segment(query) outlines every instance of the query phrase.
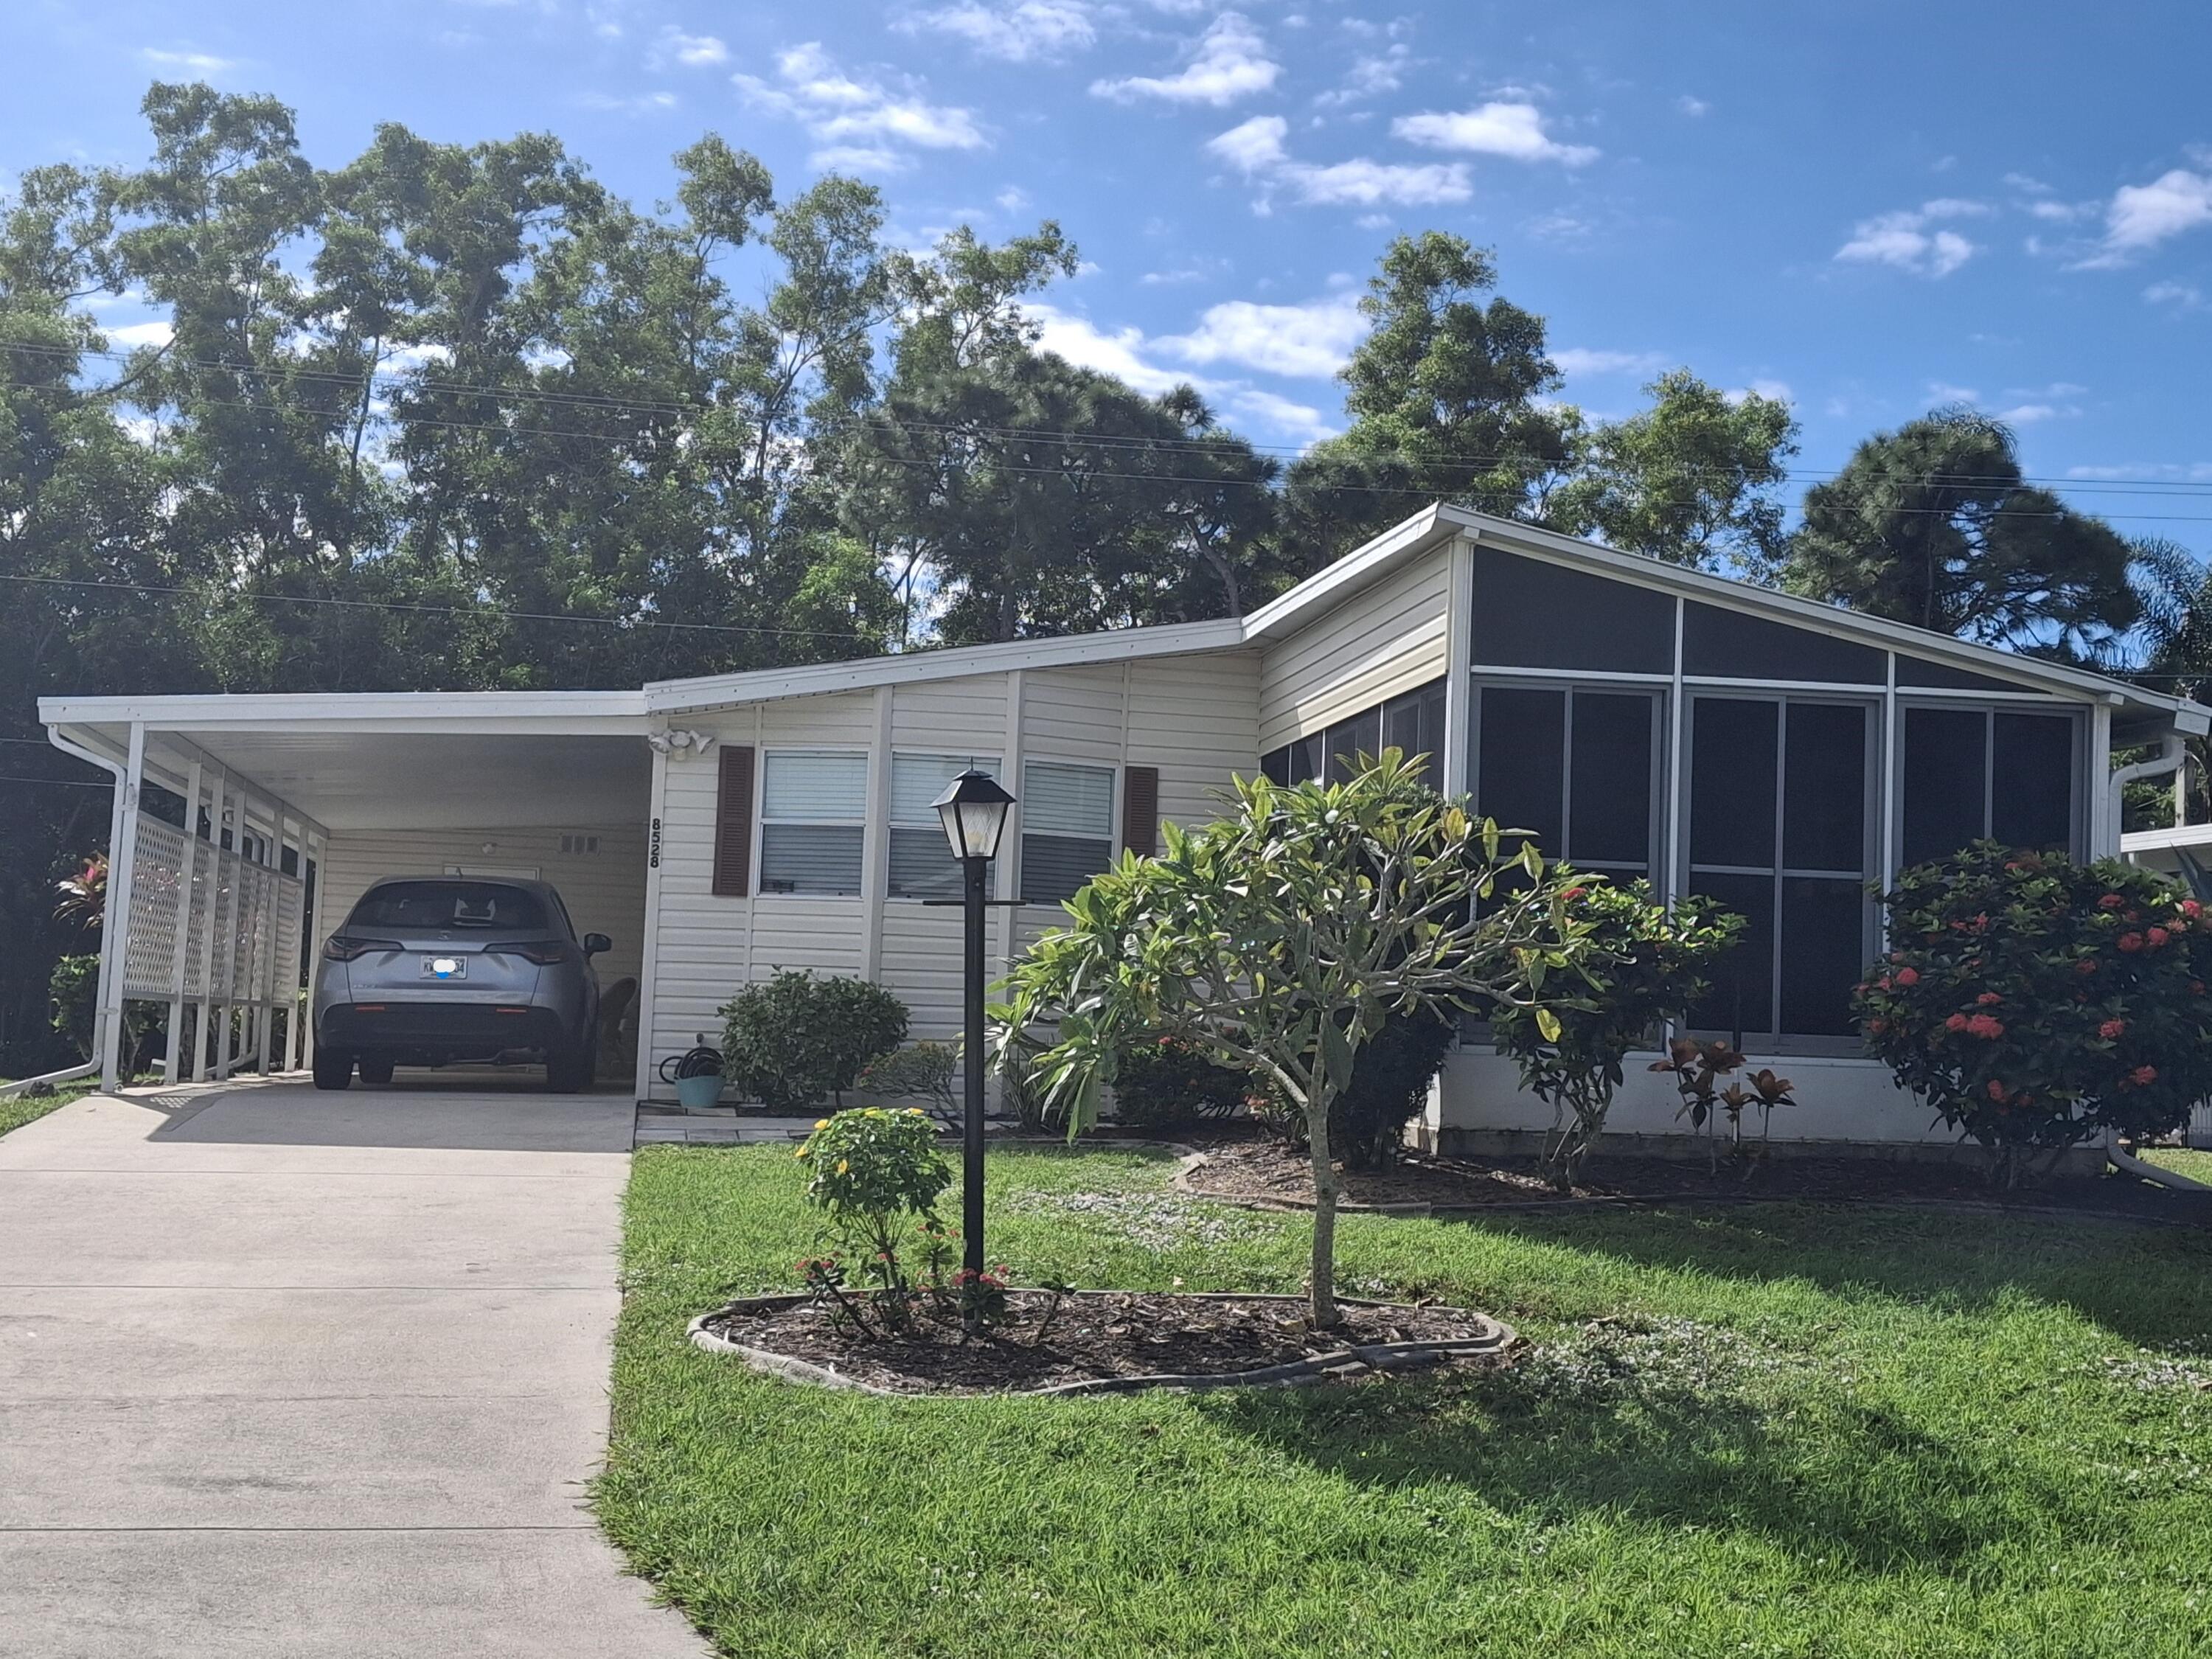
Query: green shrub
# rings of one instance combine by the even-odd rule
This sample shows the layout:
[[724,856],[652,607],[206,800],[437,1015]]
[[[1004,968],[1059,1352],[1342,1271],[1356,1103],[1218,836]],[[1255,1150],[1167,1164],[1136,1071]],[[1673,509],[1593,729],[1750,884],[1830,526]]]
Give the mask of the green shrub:
[[802,1111],[850,1089],[866,1064],[897,1047],[907,1035],[908,1011],[896,997],[869,981],[842,976],[817,978],[808,971],[778,970],[768,979],[743,988],[724,1007],[723,1073],[737,1089],[781,1111]]
[[956,1089],[963,1045],[923,1041],[885,1053],[867,1062],[855,1085],[865,1091],[887,1097],[921,1101],[925,1113],[948,1127],[960,1127],[963,1108]]
[[56,959],[50,975],[49,990],[52,1010],[51,1022],[52,1028],[72,1042],[85,1059],[93,1058],[93,1053],[100,961],[98,954],[66,955]]
[[1202,1046],[1182,1036],[1163,1036],[1125,1045],[1118,1054],[1115,1085],[1115,1118],[1120,1124],[1150,1128],[1175,1128],[1233,1115],[1251,1091],[1249,1075],[1215,1062]]
[[[874,1286],[869,1309],[889,1328],[903,1329],[910,1323],[915,1287],[902,1254],[909,1230],[920,1223],[924,1252],[935,1273],[940,1257],[950,1257],[935,1206],[951,1183],[953,1172],[937,1146],[935,1126],[921,1109],[865,1108],[840,1112],[817,1122],[813,1133],[795,1154],[808,1167],[805,1200],[823,1216],[825,1230],[856,1260]],[[801,1263],[801,1271],[811,1287],[866,1328],[866,1317],[834,1293],[843,1283],[844,1271],[833,1257]]]
[[1540,1162],[1547,1176],[1561,1190],[1571,1187],[1603,1127],[1629,1051],[1654,1042],[1662,1022],[1681,1016],[1705,994],[1705,972],[1742,931],[1743,921],[1692,895],[1678,900],[1672,913],[1652,898],[1646,883],[1615,887],[1601,878],[1577,876],[1562,896],[1589,928],[1592,951],[1583,962],[1582,980],[1557,981],[1559,995],[1542,1004],[1553,1017],[1556,1036],[1545,1033],[1534,1006],[1499,1006],[1490,1026],[1497,1051],[1517,1062],[1523,1087],[1553,1107],[1555,1120]]
[[[1390,1011],[1357,1054],[1348,1085],[1329,1106],[1329,1145],[1333,1154],[1346,1169],[1382,1169],[1395,1161],[1409,1124],[1425,1109],[1430,1087],[1454,1048],[1459,1032],[1456,1020],[1432,1008],[1409,1012]],[[1304,1118],[1276,1090],[1261,1086],[1251,1092],[1248,1104],[1287,1145],[1302,1150],[1309,1142]]]
[[2112,859],[2083,866],[2061,855],[2014,852],[1981,842],[1953,858],[1909,869],[1883,897],[1893,949],[1855,991],[1855,1007],[1868,1048],[1947,1123],[1990,1152],[1993,1178],[2009,1187],[2073,1146],[2115,1133],[2141,1139],[2178,1128],[2212,1086],[2212,911],[2163,878]]

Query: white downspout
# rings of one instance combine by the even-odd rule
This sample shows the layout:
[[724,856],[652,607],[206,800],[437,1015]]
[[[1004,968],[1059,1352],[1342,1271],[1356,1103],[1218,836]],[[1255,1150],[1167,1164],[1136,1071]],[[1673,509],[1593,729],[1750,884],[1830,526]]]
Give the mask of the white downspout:
[[2168,732],[2162,740],[2159,756],[2117,769],[2110,774],[2106,809],[2109,819],[2106,844],[2117,853],[2123,823],[2123,797],[2125,786],[2142,778],[2178,771],[2186,757],[2185,738],[2179,732]]

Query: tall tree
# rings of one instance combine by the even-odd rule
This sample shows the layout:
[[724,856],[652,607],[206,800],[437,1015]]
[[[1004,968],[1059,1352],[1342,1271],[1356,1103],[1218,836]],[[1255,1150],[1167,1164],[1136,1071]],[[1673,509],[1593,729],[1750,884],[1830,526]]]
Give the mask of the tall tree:
[[1344,434],[1316,446],[1291,467],[1285,483],[1290,535],[1310,566],[1327,562],[1376,531],[1438,498],[1505,516],[1534,516],[1545,483],[1570,461],[1580,417],[1545,400],[1561,383],[1547,350],[1544,319],[1500,296],[1484,300],[1498,285],[1493,256],[1455,235],[1434,231],[1395,240],[1358,305],[1372,328],[1340,374],[1352,424]]
[[1785,549],[1784,508],[1772,492],[1787,478],[1786,459],[1796,453],[1798,427],[1786,402],[1754,392],[1732,398],[1680,368],[1644,387],[1652,405],[1640,413],[1592,428],[1577,447],[1570,472],[1542,504],[1545,521],[1571,534],[1595,536],[1611,546],[1677,563],[1763,578],[1777,568]]
[[2049,656],[2094,660],[2134,624],[2141,604],[2129,580],[2130,548],[2109,526],[2024,483],[2013,433],[2000,422],[1973,410],[1942,410],[1863,441],[1837,477],[1810,489],[1782,572],[1784,586],[1804,595],[1984,643]]

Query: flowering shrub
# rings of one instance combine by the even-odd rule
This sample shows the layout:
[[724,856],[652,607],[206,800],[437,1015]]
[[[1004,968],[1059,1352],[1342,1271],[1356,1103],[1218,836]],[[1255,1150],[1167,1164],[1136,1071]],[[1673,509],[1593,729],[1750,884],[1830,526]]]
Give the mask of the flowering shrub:
[[2014,852],[1983,842],[1952,859],[1910,869],[1884,897],[1893,949],[1855,991],[1855,1009],[1869,1051],[1887,1062],[1899,1083],[1925,1098],[1945,1122],[1990,1150],[1995,1179],[2012,1186],[2039,1160],[2112,1132],[2139,1139],[2174,1129],[2212,1086],[2212,914],[2163,878],[2112,860],[2082,866],[2061,855]]
[[724,1073],[733,1087],[780,1111],[803,1111],[830,1096],[840,1101],[868,1062],[897,1048],[908,1032],[908,1010],[896,997],[866,981],[836,975],[817,978],[805,970],[778,970],[767,979],[745,985],[724,1006]]
[[[915,1287],[900,1253],[906,1234],[918,1220],[928,1243],[942,1241],[935,1206],[951,1182],[951,1169],[937,1148],[934,1125],[920,1109],[864,1108],[842,1112],[820,1121],[795,1156],[809,1166],[805,1200],[824,1215],[826,1228],[864,1263],[862,1271],[876,1285],[869,1304],[888,1328],[904,1330],[910,1324]],[[821,1282],[837,1272],[832,1288],[844,1282],[833,1258],[819,1258],[801,1267],[810,1288],[822,1294]]]
[[1502,1006],[1492,1015],[1492,1034],[1498,1052],[1516,1060],[1524,1086],[1553,1106],[1556,1117],[1542,1159],[1547,1174],[1561,1190],[1571,1186],[1603,1126],[1629,1050],[1651,1044],[1662,1021],[1680,1015],[1705,994],[1704,971],[1736,939],[1743,921],[1692,895],[1678,900],[1672,913],[1652,898],[1646,884],[1613,886],[1601,878],[1577,876],[1560,896],[1576,919],[1589,925],[1592,946],[1578,981],[1563,978],[1545,1006],[1553,1018],[1556,1036],[1544,1030],[1534,1006]]
[[1215,1062],[1203,1046],[1182,1036],[1161,1035],[1126,1044],[1118,1054],[1115,1085],[1116,1121],[1133,1126],[1170,1127],[1233,1115],[1250,1087],[1246,1074]]

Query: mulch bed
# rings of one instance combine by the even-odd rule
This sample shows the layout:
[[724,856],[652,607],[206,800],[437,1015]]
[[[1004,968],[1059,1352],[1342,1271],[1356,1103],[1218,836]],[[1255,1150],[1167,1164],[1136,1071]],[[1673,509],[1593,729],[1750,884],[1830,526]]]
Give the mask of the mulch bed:
[[[1974,1165],[1834,1157],[1790,1157],[1759,1160],[1747,1177],[1723,1156],[1717,1176],[1705,1161],[1600,1155],[1587,1161],[1582,1181],[1567,1194],[1556,1192],[1528,1159],[1410,1156],[1389,1170],[1340,1172],[1340,1201],[1351,1206],[1449,1211],[1547,1206],[1590,1200],[1650,1201],[1779,1200],[1875,1202],[1971,1203],[2027,1210],[2052,1209],[2212,1224],[2212,1195],[2176,1191],[2122,1177],[2054,1179],[2008,1194],[1992,1188]],[[1311,1177],[1307,1157],[1270,1139],[1224,1138],[1214,1141],[1178,1183],[1193,1194],[1272,1206],[1304,1207],[1310,1205]]]
[[1197,1387],[1317,1381],[1455,1362],[1499,1362],[1515,1341],[1513,1332],[1479,1314],[1455,1308],[1341,1302],[1345,1324],[1322,1334],[1306,1324],[1302,1297],[1082,1291],[1063,1297],[1040,1342],[1034,1340],[1050,1296],[1042,1291],[1014,1291],[1008,1297],[1016,1319],[1000,1333],[965,1340],[957,1320],[927,1316],[910,1336],[868,1338],[837,1328],[823,1308],[800,1296],[747,1297],[694,1323],[695,1332],[750,1352],[747,1357],[799,1380],[916,1395],[1109,1391],[1149,1387]]

